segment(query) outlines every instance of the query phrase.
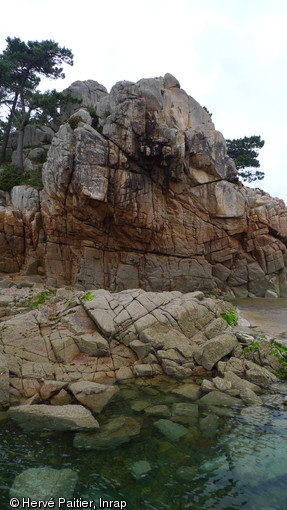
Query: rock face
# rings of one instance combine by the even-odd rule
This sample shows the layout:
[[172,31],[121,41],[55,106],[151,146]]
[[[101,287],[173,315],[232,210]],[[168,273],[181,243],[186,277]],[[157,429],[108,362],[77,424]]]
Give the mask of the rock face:
[[26,209],[24,197],[0,207],[0,271],[47,274],[49,284],[58,286],[69,282],[85,288],[105,288],[113,291],[141,287],[147,290],[179,290],[185,292],[200,289],[210,291],[232,291],[238,296],[256,295],[262,296],[271,291],[279,295],[287,295],[286,266],[287,211],[283,202],[260,191],[237,186],[227,180],[236,175],[235,164],[227,157],[224,138],[214,127],[210,117],[193,98],[187,95],[173,75],[167,74],[161,78],[143,79],[136,83],[123,81],[116,84],[109,94],[103,86],[91,80],[75,83],[69,88],[72,94],[83,101],[73,105],[66,115],[71,115],[54,136],[43,171],[44,190],[40,195],[40,203],[33,199],[33,211]]

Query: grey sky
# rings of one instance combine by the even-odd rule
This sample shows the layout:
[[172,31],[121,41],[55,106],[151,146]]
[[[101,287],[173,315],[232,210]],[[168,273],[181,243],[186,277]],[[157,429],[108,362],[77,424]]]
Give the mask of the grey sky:
[[265,179],[254,184],[266,191],[287,201],[287,185],[285,156],[286,148],[285,136],[287,113],[287,105],[285,97],[287,66],[287,4],[285,0],[228,0],[176,0],[146,0],[142,2],[135,0],[108,0],[104,2],[96,0],[84,0],[77,2],[70,0],[13,0],[1,6],[0,52],[6,48],[6,36],[17,36],[24,40],[34,40],[53,39],[61,45],[70,48],[74,54],[74,68],[65,67],[66,80],[44,81],[41,87],[61,90],[77,79],[94,79],[109,88],[121,79],[136,81],[141,78],[159,76],[169,72],[176,76],[187,93],[211,110],[216,128],[227,138],[239,138],[252,135],[260,135],[265,141],[265,146],[260,152],[261,169],[266,173]]

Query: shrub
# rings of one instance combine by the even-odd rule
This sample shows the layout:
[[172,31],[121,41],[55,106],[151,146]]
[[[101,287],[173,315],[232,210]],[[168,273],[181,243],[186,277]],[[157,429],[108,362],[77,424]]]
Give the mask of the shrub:
[[18,165],[10,164],[4,164],[0,172],[0,189],[4,191],[10,191],[13,187],[21,184],[21,179],[23,176],[22,172],[20,170],[17,166]]
[[73,130],[77,128],[79,123],[79,122],[83,122],[83,121],[82,117],[78,115],[73,115],[75,116],[70,117],[67,121]]

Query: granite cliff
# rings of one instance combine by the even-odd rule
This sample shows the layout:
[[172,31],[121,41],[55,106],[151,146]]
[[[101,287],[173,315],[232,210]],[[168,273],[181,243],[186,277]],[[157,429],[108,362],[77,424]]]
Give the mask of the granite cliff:
[[113,291],[140,287],[148,291],[178,290],[182,292],[202,290],[214,293],[231,291],[237,296],[287,295],[286,269],[287,211],[284,202],[261,191],[238,186],[230,182],[236,174],[235,166],[227,156],[224,138],[214,127],[210,117],[196,101],[182,90],[178,81],[169,73],[163,77],[141,80],[136,83],[124,81],[116,84],[109,92],[96,81],[76,82],[69,87],[73,95],[79,98],[79,105],[72,104],[65,120],[52,140],[43,170],[44,191],[39,192],[31,187],[16,186],[8,196],[3,194],[0,209],[0,271],[8,273],[40,274],[46,276],[49,286],[75,285],[81,288],[104,288]]

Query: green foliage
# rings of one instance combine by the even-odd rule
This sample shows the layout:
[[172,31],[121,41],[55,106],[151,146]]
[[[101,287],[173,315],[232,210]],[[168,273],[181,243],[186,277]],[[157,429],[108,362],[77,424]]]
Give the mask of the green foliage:
[[51,40],[40,41],[30,41],[26,43],[17,37],[13,38],[7,37],[7,47],[0,56],[0,102],[2,115],[8,113],[4,128],[2,126],[2,145],[0,161],[4,161],[9,136],[13,123],[17,122],[19,129],[17,153],[19,167],[23,170],[23,158],[22,154],[23,144],[23,135],[25,127],[30,121],[32,111],[36,111],[35,115],[53,117],[56,113],[60,93],[53,91],[42,94],[37,89],[42,75],[46,78],[65,78],[61,64],[73,65],[73,56],[72,51]]
[[239,317],[237,308],[234,306],[232,306],[228,308],[225,313],[221,315],[224,320],[230,325],[232,325],[236,326],[238,323]]
[[208,109],[206,108],[208,107],[203,106],[203,108],[209,115],[211,119],[212,117],[212,113],[210,113]]
[[40,304],[44,304],[48,298],[50,296],[54,293],[53,292],[49,290],[45,290],[45,291],[40,292],[36,295],[28,299],[27,303],[31,308],[35,308],[39,306]]
[[249,137],[245,137],[241,139],[226,140],[227,153],[233,160],[238,171],[238,175],[245,181],[251,182],[255,180],[260,180],[264,178],[264,172],[257,170],[252,170],[252,168],[259,168],[260,164],[258,160],[259,152],[255,150],[263,147],[265,142],[261,138],[260,136],[254,136]]
[[82,117],[78,115],[75,115],[71,117],[67,120],[67,122],[73,130],[77,128],[79,123],[79,122],[83,122],[83,121]]
[[71,306],[74,302],[74,299],[72,298],[70,298],[66,300],[64,304],[65,304],[65,308],[67,308]]
[[258,341],[254,341],[252,344],[248,345],[242,349],[245,354],[249,352],[253,352],[254,353],[258,351],[259,343]]
[[39,168],[39,169],[27,171],[21,174],[20,184],[22,185],[26,184],[30,186],[39,190],[43,189],[42,172],[42,167]]
[[275,355],[277,358],[279,362],[283,366],[287,367],[287,348],[275,342],[276,343],[271,344],[271,349],[269,354],[271,355]]
[[84,301],[90,301],[92,300],[97,296],[91,292],[87,292],[86,294],[79,295],[79,298]]
[[22,176],[23,176],[22,173],[16,165],[10,164],[5,164],[0,171],[0,189],[4,191],[9,191],[15,186],[20,185]]
[[11,164],[5,164],[0,172],[0,189],[4,191],[10,191],[14,186],[23,185],[27,184],[37,189],[43,189],[42,174],[42,168],[32,170],[22,173],[19,168],[15,165]]
[[99,125],[99,116],[96,114],[95,109],[95,108],[88,106],[90,107],[86,107],[86,108],[90,114],[92,119],[92,127],[99,132],[102,133],[102,126]]
[[31,113],[30,122],[40,124],[50,124],[48,123],[60,124],[61,116],[61,110],[64,110],[67,105],[75,103],[79,103],[79,99],[73,97],[70,92],[59,92],[54,89],[54,90],[43,93],[36,91],[32,94],[28,103]]
[[43,148],[41,153],[36,157],[38,158],[35,158],[35,162],[40,163],[38,164],[43,164],[45,163],[47,159],[48,149],[44,148]]

